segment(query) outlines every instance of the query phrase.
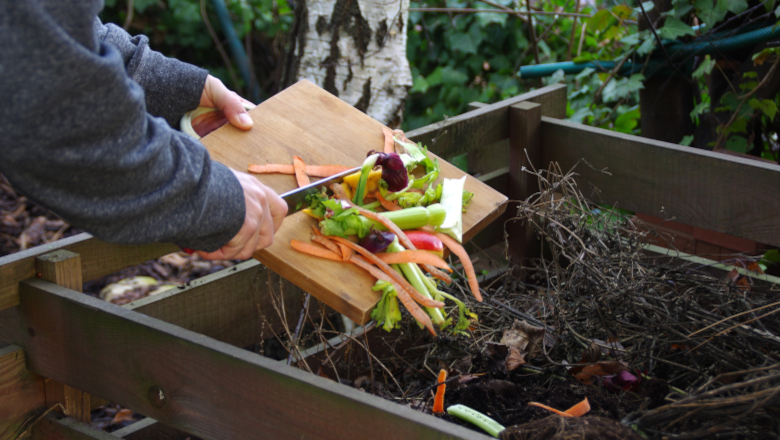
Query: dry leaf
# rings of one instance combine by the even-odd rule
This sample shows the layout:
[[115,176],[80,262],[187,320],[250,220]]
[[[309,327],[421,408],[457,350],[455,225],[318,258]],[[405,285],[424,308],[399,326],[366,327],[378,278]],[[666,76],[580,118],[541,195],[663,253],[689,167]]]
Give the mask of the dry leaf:
[[532,359],[541,354],[545,336],[545,329],[528,324],[526,321],[515,320],[512,328],[505,330],[500,342],[509,346],[517,348],[521,353],[525,351],[527,359]]
[[510,347],[505,363],[507,371],[511,371],[526,363],[525,362],[524,357],[522,353],[515,347]]

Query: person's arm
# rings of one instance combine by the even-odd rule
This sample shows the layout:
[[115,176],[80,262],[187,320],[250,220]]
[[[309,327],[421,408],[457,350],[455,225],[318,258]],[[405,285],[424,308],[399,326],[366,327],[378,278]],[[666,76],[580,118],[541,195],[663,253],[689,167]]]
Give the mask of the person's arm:
[[[123,243],[170,241],[184,247],[205,251],[216,251],[238,236],[247,225],[246,188],[227,167],[211,160],[205,148],[194,139],[171,128],[168,123],[147,113],[144,90],[128,73],[123,55],[112,45],[98,40],[95,35],[93,18],[100,3],[31,0],[23,2],[1,2],[0,15],[9,18],[0,22],[0,63],[3,67],[0,96],[5,105],[0,108],[0,170],[24,193],[72,223],[107,241]],[[267,210],[272,218],[284,217],[277,202],[271,210],[264,192]],[[178,103],[176,113],[182,111],[183,104]]]

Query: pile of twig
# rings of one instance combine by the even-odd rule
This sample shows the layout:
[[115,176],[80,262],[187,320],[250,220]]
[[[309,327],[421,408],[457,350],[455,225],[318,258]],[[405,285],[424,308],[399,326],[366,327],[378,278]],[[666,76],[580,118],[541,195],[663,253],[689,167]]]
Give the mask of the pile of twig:
[[777,433],[777,423],[766,424],[772,410],[780,410],[780,313],[780,294],[768,283],[744,278],[735,271],[728,275],[678,259],[662,258],[643,252],[642,241],[646,228],[638,228],[636,221],[588,201],[578,188],[573,171],[565,174],[554,166],[536,174],[541,190],[519,207],[518,218],[533,226],[553,258],[541,259],[529,271],[536,287],[523,286],[520,296],[534,304],[533,313],[550,328],[554,328],[557,344],[544,353],[549,366],[596,365],[602,358],[616,361],[635,373],[667,380],[674,392],[667,398],[675,403],[633,416],[639,428],[656,434],[681,434],[681,438],[697,438],[715,435],[742,435],[756,425]]

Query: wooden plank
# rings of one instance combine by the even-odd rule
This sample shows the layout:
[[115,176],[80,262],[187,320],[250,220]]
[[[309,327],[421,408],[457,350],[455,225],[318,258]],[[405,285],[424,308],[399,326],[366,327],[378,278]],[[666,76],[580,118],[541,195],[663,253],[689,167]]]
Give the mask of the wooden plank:
[[14,439],[24,431],[28,413],[34,409],[44,407],[45,401],[44,378],[27,370],[25,353],[19,346],[10,345],[0,349],[0,439]]
[[175,245],[166,243],[155,243],[141,246],[112,244],[101,241],[86,233],[77,235],[5,256],[0,258],[0,310],[17,305],[19,301],[18,294],[18,283],[22,280],[36,276],[35,258],[46,253],[60,249],[66,249],[82,256],[82,276],[84,281],[89,281],[115,272],[124,268],[144,262],[178,250]]
[[[529,102],[521,102],[510,107],[509,192],[510,201],[521,202],[539,191],[538,179],[524,170],[538,170],[542,165],[541,122],[542,108],[540,104]],[[508,235],[510,265],[518,267],[522,266],[525,258],[535,258],[541,255],[539,242],[534,233],[534,227],[526,222],[516,221],[510,221],[506,227]]]
[[[586,197],[596,201],[641,213],[669,219],[689,225],[725,233],[761,243],[780,246],[780,225],[777,221],[777,215],[780,210],[780,199],[769,189],[780,187],[780,166],[639,137],[543,117],[542,128],[544,163],[557,160],[565,172],[582,158],[586,159],[594,168],[582,163],[576,169],[580,176],[579,181]],[[591,192],[590,184],[599,189],[600,193]],[[599,172],[604,167],[611,175]]]
[[69,417],[64,417],[57,413],[49,413],[34,424],[31,438],[34,440],[118,440],[119,437],[92,427],[86,424]]
[[484,146],[500,141],[509,137],[509,107],[520,102],[529,101],[541,104],[543,116],[558,118],[566,118],[566,84],[556,84],[530,92],[453,117],[441,122],[433,124],[411,131],[407,135],[413,140],[428,145],[429,149],[441,157],[448,158],[479,149]]
[[[245,170],[250,162],[290,163],[293,155],[298,155],[308,164],[339,164],[349,166],[359,166],[369,151],[381,148],[383,144],[382,124],[313,84],[304,80],[265,101],[249,113],[256,123],[252,131],[244,132],[228,124],[202,139],[213,158],[235,169]],[[382,293],[372,291],[375,280],[367,273],[353,265],[316,258],[294,251],[290,245],[292,239],[308,241],[315,220],[302,212],[287,217],[276,235],[272,246],[256,253],[255,257],[270,268],[359,324],[367,322]],[[505,210],[506,197],[468,175],[464,189],[476,194],[463,218],[464,241],[472,237]],[[257,178],[277,192],[285,192],[297,186],[293,175],[261,175]],[[441,178],[454,178],[463,176],[464,172],[441,160]]]
[[[246,347],[263,339],[272,337],[273,333],[282,331],[281,319],[272,304],[272,295],[279,296],[281,303],[287,312],[288,325],[294,326],[298,318],[303,291],[253,259],[189,282],[181,288],[173,289],[129,303],[124,307],[235,346]],[[313,300],[310,304],[310,312],[315,318],[319,316],[320,308]]]
[[158,422],[154,419],[146,418],[114,432],[112,434],[117,437],[126,440],[198,440],[198,438],[189,434],[164,424]]
[[[19,325],[7,325],[13,320],[0,320],[0,339],[13,341],[26,348],[29,369],[96,395],[108,397],[119,404],[206,439],[293,439],[310,438],[335,439],[371,437],[377,439],[488,439],[484,435],[415,411],[411,409],[278,363],[271,360],[155,319],[37,279],[22,282],[19,308],[13,310],[19,314]],[[27,328],[35,329],[32,337]]]
[[[81,257],[77,254],[64,249],[59,249],[36,258],[36,270],[40,279],[47,281],[78,292],[82,292]],[[46,386],[46,406],[51,407],[59,403],[64,407],[65,414],[81,422],[87,423],[91,422],[90,413],[90,396],[82,391],[48,379],[44,382]]]

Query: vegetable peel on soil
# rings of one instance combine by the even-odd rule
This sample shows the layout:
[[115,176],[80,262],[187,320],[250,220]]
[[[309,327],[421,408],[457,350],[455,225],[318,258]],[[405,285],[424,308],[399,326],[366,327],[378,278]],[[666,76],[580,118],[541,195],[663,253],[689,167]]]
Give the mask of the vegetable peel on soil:
[[528,405],[535,406],[548,410],[563,417],[580,417],[584,415],[589,412],[591,408],[586,396],[584,400],[578,403],[565,411],[561,411],[540,403],[536,402],[529,402]]

